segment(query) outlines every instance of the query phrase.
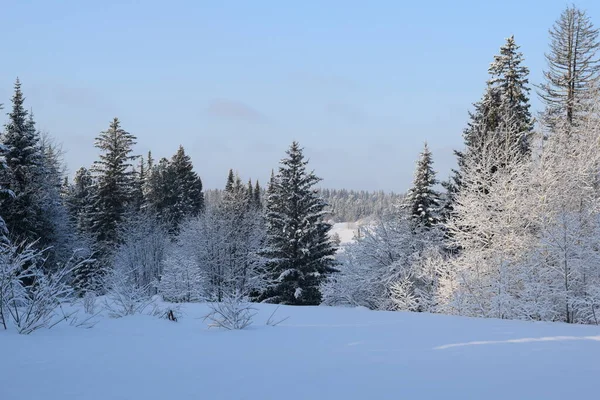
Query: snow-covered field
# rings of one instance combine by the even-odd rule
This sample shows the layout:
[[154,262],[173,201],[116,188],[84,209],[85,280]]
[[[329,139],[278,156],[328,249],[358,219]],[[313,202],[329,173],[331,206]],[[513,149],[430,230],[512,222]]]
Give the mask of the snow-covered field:
[[201,317],[207,313],[206,305],[191,304],[183,306],[184,316],[178,323],[143,315],[114,319],[103,318],[92,330],[63,325],[21,336],[12,331],[0,331],[0,400],[86,400],[283,399],[395,399],[598,399],[598,378],[600,374],[600,328],[553,323],[534,323],[395,312],[377,312],[360,309],[317,307],[281,307],[276,315],[290,318],[277,327],[264,325],[275,306],[259,305],[254,325],[244,331],[226,331],[207,328]]

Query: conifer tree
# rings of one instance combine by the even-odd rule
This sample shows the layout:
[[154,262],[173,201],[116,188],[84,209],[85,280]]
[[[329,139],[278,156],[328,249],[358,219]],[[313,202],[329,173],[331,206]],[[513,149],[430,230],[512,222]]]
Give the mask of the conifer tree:
[[255,209],[258,210],[262,210],[262,200],[261,198],[262,194],[262,190],[260,186],[259,182],[257,179],[253,193],[253,204]]
[[43,166],[42,154],[40,150],[40,138],[33,122],[24,106],[25,99],[21,90],[21,82],[17,79],[15,85],[15,89],[12,101],[12,109],[8,114],[9,120],[5,127],[5,131],[0,141],[4,145],[6,164],[7,168],[3,172],[3,176],[1,180],[5,182],[8,189],[12,191],[14,195],[3,200],[1,206],[6,224],[13,237],[18,239],[32,242],[41,238],[43,227],[40,223],[41,213],[40,205],[36,202],[36,197],[39,193],[39,176]]
[[562,13],[549,32],[551,41],[549,53],[545,55],[548,67],[544,72],[545,82],[538,87],[538,94],[546,106],[543,119],[546,126],[554,130],[561,125],[575,125],[588,114],[593,103],[597,98],[600,75],[600,59],[596,54],[600,46],[598,29],[595,29],[585,11],[579,9],[574,6],[569,6]]
[[[185,152],[181,145],[175,155],[169,160],[164,158],[147,173],[146,192],[145,198],[146,206],[151,212],[156,213],[161,221],[169,226],[169,232],[173,234],[177,233],[182,222],[187,218],[199,215],[204,207],[204,198],[201,180],[193,169],[191,158]],[[151,154],[148,159],[151,160]]]
[[78,234],[90,234],[92,225],[92,214],[94,194],[93,196],[94,184],[93,177],[90,171],[86,167],[81,167],[76,172],[73,180],[73,184],[69,187],[66,201],[73,225],[76,227]]
[[254,194],[253,192],[254,190],[251,179],[248,180],[247,193],[247,203],[249,208],[253,208],[254,206]]
[[500,48],[500,53],[494,57],[494,61],[490,66],[488,71],[491,77],[488,83],[493,89],[499,93],[499,112],[505,115],[506,121],[510,118],[514,137],[503,139],[519,144],[518,148],[523,155],[530,153],[530,134],[534,125],[530,111],[528,79],[529,69],[523,65],[523,54],[519,51],[519,47],[515,42],[513,35],[506,40],[506,44]]
[[178,150],[171,160],[170,166],[173,170],[173,174],[175,178],[177,191],[176,216],[173,223],[179,226],[185,217],[196,216],[204,209],[204,198],[202,190],[203,189],[201,180],[193,169],[193,165],[190,157],[185,152],[183,146],[179,146]]
[[433,188],[438,182],[435,176],[436,174],[432,166],[433,164],[432,155],[426,143],[417,163],[412,187],[409,191],[405,201],[405,205],[409,212],[413,224],[413,228],[418,229],[428,229],[435,225],[439,220],[440,194]]
[[287,152],[287,157],[283,159],[277,175],[272,177],[267,202],[267,232],[266,247],[262,254],[268,260],[267,269],[270,279],[274,284],[262,295],[262,300],[266,302],[297,305],[315,305],[321,302],[320,285],[330,273],[335,272],[334,254],[336,250],[328,235],[331,225],[324,220],[327,205],[313,187],[321,180],[306,169],[308,162],[304,158],[303,152],[298,143],[294,141]]
[[452,171],[450,179],[442,184],[446,190],[446,201],[443,207],[442,218],[446,219],[452,212],[454,201],[462,186],[462,176],[466,161],[466,157],[480,158],[482,154],[489,151],[488,147],[492,144],[498,147],[515,149],[515,157],[523,157],[530,154],[530,138],[534,122],[530,114],[528,78],[529,70],[523,64],[523,56],[512,35],[500,49],[500,54],[496,55],[488,70],[490,78],[487,82],[486,88],[481,100],[474,104],[474,111],[469,113],[469,121],[463,135],[465,146],[464,150],[455,152],[457,159],[458,169]]
[[132,148],[136,141],[135,136],[121,128],[119,118],[114,118],[110,125],[108,130],[101,132],[96,139],[95,145],[101,152],[99,161],[94,162],[93,171],[96,180],[95,184],[92,219],[92,230],[97,240],[105,250],[112,250],[119,240],[118,235],[118,228],[124,217],[128,206],[132,204],[133,180],[132,161],[137,157],[132,155]]

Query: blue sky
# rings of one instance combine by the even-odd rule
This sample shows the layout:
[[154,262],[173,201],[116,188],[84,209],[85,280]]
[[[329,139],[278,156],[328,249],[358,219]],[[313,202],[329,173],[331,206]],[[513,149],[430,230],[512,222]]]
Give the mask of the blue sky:
[[[0,35],[3,39],[0,63],[0,101],[8,105],[15,77],[20,76],[28,104],[33,109],[40,128],[51,133],[63,146],[71,173],[81,166],[89,166],[98,154],[92,140],[117,115],[126,129],[138,137],[137,153],[152,151],[156,158],[173,154],[180,143],[185,146],[207,188],[223,187],[229,167],[239,171],[243,178],[258,178],[264,183],[293,139],[301,143],[324,187],[404,192],[410,186],[414,164],[425,140],[429,143],[440,178],[446,178],[453,163],[452,149],[462,147],[461,135],[471,104],[481,97],[487,77],[487,67],[507,37],[514,34],[531,71],[530,82],[539,84],[545,64],[544,53],[548,47],[548,30],[567,3],[560,1],[436,1],[418,2],[392,1],[168,1],[85,1],[7,0],[0,5]],[[580,1],[576,5],[587,10],[594,23],[600,27],[600,1]],[[532,91],[533,110],[539,110],[541,105]]]

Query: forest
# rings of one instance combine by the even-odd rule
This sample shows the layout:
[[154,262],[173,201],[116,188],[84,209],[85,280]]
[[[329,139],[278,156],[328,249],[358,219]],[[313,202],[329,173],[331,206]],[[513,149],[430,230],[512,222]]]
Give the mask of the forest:
[[[464,107],[468,119],[463,133],[464,147],[455,151],[456,167],[447,180],[439,180],[434,167],[434,157],[427,144],[416,158],[413,184],[406,194],[329,189],[311,168],[300,142],[292,142],[267,183],[249,179],[232,170],[223,171],[223,189],[204,190],[201,179],[183,145],[169,158],[154,159],[151,152],[139,156],[133,149],[138,139],[117,118],[107,119],[107,128],[96,136],[97,160],[77,169],[71,180],[59,146],[50,134],[39,132],[18,78],[14,83],[14,96],[3,105],[7,115],[0,139],[0,327],[28,334],[73,318],[63,312],[60,305],[81,300],[90,316],[99,302],[115,318],[147,311],[157,296],[167,303],[214,302],[213,318],[219,326],[235,313],[237,328],[245,326],[249,304],[360,306],[375,310],[426,312],[474,317],[598,324],[600,315],[600,33],[584,10],[569,5],[550,28],[543,83],[531,85],[526,60],[514,36],[508,37],[495,53],[490,48],[489,78],[480,99]],[[353,242],[340,245],[329,235],[333,223],[366,220]],[[176,320],[175,306],[163,310],[153,309],[156,315]],[[532,110],[530,96],[539,96],[544,109]]]

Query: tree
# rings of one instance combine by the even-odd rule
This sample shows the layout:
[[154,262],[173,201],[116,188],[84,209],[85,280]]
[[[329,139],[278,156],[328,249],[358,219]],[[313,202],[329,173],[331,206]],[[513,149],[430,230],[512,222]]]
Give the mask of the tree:
[[[462,187],[465,164],[465,157],[479,157],[487,151],[486,147],[492,142],[498,147],[513,148],[515,157],[524,157],[530,154],[531,138],[534,122],[530,114],[528,78],[529,70],[522,64],[524,60],[512,35],[500,49],[500,53],[496,55],[488,70],[490,78],[487,82],[485,92],[480,101],[474,104],[474,111],[469,113],[469,121],[463,135],[465,146],[464,150],[455,152],[457,159],[458,169],[454,170],[450,179],[442,184],[446,190],[446,202],[443,207],[442,218],[447,219],[452,212],[455,199]],[[505,129],[501,126],[511,124],[511,130]],[[496,164],[491,166],[492,169],[497,168]]]
[[185,152],[181,145],[175,155],[169,160],[162,158],[156,166],[149,165],[145,194],[146,207],[150,212],[157,213],[162,221],[168,225],[170,234],[177,234],[181,224],[186,218],[198,216],[204,208],[204,195],[202,191],[202,181],[194,171],[190,157]]
[[506,39],[506,44],[500,48],[500,53],[494,57],[494,61],[490,66],[488,71],[491,77],[487,84],[499,93],[500,106],[500,112],[509,116],[508,118],[512,119],[514,125],[513,136],[506,139],[511,142],[519,143],[517,150],[523,155],[530,154],[530,134],[533,129],[534,123],[530,112],[528,79],[529,69],[522,64],[524,60],[523,55],[519,50],[519,46],[515,42],[514,35]]
[[308,162],[304,158],[303,152],[298,143],[293,142],[281,163],[278,174],[272,178],[267,199],[267,240],[263,255],[268,260],[267,270],[274,284],[263,294],[262,300],[266,302],[296,305],[315,305],[321,302],[320,284],[335,270],[334,255],[336,251],[329,237],[331,225],[324,221],[327,205],[318,195],[313,186],[321,180],[313,173],[306,170]]
[[548,68],[544,73],[545,82],[538,86],[538,94],[546,106],[543,118],[545,125],[553,130],[564,124],[568,126],[579,124],[582,118],[589,112],[597,93],[600,74],[600,59],[596,56],[600,43],[598,39],[599,30],[595,29],[585,11],[579,9],[571,5],[564,10],[549,32],[551,41],[549,52],[545,54]]
[[413,229],[429,229],[437,223],[439,218],[440,196],[438,192],[433,187],[438,183],[435,177],[436,174],[432,167],[433,163],[432,155],[426,143],[418,161],[412,187],[409,191],[405,201],[405,205],[409,210],[413,224]]
[[264,227],[262,219],[258,219],[256,214],[247,210],[245,197],[227,199],[229,203],[207,208],[202,214],[183,223],[176,243],[169,247],[159,288],[164,298],[179,301],[196,300],[221,301],[234,294],[247,296],[260,291],[264,288],[264,261],[258,253],[264,242]]
[[64,165],[62,158],[62,150],[48,134],[41,134],[40,149],[42,156],[42,164],[35,185],[37,189],[34,195],[35,203],[39,204],[40,210],[39,222],[41,234],[39,238],[40,245],[47,246],[46,255],[46,267],[52,267],[63,264],[70,258],[74,248],[75,227],[70,222],[68,208],[63,197]]
[[72,222],[76,228],[77,232],[81,235],[91,233],[92,221],[92,216],[94,193],[94,179],[91,172],[86,167],[81,167],[76,172],[73,180],[73,184],[69,186],[66,197],[66,201],[70,214]]
[[172,168],[177,192],[177,200],[175,203],[172,222],[176,229],[185,218],[197,216],[204,209],[204,199],[202,189],[202,182],[194,170],[191,159],[185,152],[183,146],[179,146],[178,150],[171,160],[170,168]]
[[132,155],[132,148],[136,141],[136,137],[128,132],[121,128],[120,121],[115,117],[107,130],[102,132],[96,139],[95,145],[101,152],[99,160],[94,162],[93,170],[95,181],[92,218],[92,231],[105,254],[113,250],[119,242],[119,225],[123,221],[126,212],[132,201],[133,181],[132,161],[137,157]]
[[4,219],[13,238],[18,238],[19,241],[36,241],[43,235],[41,220],[42,215],[40,207],[35,197],[39,192],[39,177],[43,164],[42,154],[40,150],[40,138],[33,122],[24,106],[25,99],[21,90],[21,82],[17,79],[15,85],[15,90],[12,99],[12,109],[8,114],[9,120],[5,127],[5,131],[0,142],[4,145],[6,165],[8,167],[3,170],[2,180],[14,195],[4,198],[1,205]]
[[261,188],[258,180],[256,180],[256,181],[253,193],[253,200],[252,198],[253,205],[256,210],[261,210],[261,212],[263,207],[262,202],[262,188]]

